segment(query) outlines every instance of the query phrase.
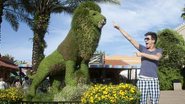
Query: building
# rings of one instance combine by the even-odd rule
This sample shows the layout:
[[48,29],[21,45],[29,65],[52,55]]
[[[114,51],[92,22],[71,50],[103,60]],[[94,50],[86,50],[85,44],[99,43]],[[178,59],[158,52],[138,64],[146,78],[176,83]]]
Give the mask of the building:
[[19,70],[18,66],[13,63],[9,60],[5,59],[7,58],[1,57],[0,58],[0,78],[3,78],[5,81],[10,82],[12,82],[9,80],[11,80],[10,76],[12,75],[16,75],[17,74],[17,70],[18,72]]
[[[137,70],[140,68],[140,64],[141,62],[140,57],[134,56],[125,56],[119,55],[107,56],[105,55],[97,57],[97,55],[94,55],[96,56],[92,58],[89,65],[90,73],[90,77],[92,81],[92,82],[97,83],[105,83],[103,84],[110,83],[117,84],[121,82],[123,82],[123,77],[126,80],[135,80],[137,77],[139,71]],[[119,73],[123,72],[122,73],[122,74]],[[134,70],[129,70],[132,69]],[[95,61],[96,60],[98,61]]]
[[183,37],[185,41],[185,23],[182,24],[176,28],[175,27],[175,31],[176,31],[183,36]]
[[116,65],[120,65],[120,61],[122,61],[122,64],[123,68],[129,68],[134,67],[139,68],[141,63],[141,58],[136,56],[129,56],[117,55],[113,55],[111,56],[105,56],[105,60],[110,60],[115,61],[113,65],[118,64]]

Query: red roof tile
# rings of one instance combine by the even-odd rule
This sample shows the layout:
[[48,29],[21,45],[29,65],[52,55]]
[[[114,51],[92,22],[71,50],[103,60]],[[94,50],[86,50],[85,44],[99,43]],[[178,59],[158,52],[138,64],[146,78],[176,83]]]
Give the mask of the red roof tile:
[[105,58],[105,64],[108,65],[112,65],[113,66],[117,65],[121,65],[124,66],[129,64],[121,60],[106,60]]
[[18,70],[18,66],[17,65],[8,63],[0,59],[0,67],[2,67],[10,69]]

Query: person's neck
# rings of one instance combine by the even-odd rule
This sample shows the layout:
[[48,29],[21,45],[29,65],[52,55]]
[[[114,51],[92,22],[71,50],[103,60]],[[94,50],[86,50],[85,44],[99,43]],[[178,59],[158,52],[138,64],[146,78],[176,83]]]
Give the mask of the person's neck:
[[153,45],[149,48],[147,49],[150,51],[154,51],[156,49],[155,45]]

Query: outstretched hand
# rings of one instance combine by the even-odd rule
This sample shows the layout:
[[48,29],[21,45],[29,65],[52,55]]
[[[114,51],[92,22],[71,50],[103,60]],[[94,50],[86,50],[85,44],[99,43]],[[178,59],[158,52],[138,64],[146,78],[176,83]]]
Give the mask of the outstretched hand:
[[143,56],[142,55],[142,53],[140,52],[136,52],[136,56],[139,57]]
[[113,21],[112,21],[114,28],[119,29],[120,29],[120,26]]

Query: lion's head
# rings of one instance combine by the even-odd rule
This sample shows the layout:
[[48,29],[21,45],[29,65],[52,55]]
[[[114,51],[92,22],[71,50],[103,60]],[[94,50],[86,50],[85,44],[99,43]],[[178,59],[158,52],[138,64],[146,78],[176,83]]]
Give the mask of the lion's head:
[[74,12],[74,15],[72,21],[72,28],[76,29],[80,29],[83,28],[84,28],[85,32],[86,31],[89,29],[85,29],[84,27],[95,27],[100,30],[101,30],[103,26],[104,26],[106,22],[106,18],[101,14],[101,9],[96,3],[92,2],[88,1],[90,2],[85,2],[80,5]]
[[106,18],[101,14],[101,8],[95,3],[91,1],[87,1],[89,2],[84,2],[79,5],[75,10],[73,16],[71,26],[71,28],[68,34],[68,35],[64,41],[58,48],[59,51],[63,54],[65,59],[76,59],[76,57],[81,57],[82,59],[89,60],[92,56],[96,49],[98,45],[101,34],[102,27],[104,26],[106,22]]
[[80,56],[86,59],[86,60],[90,59],[90,58],[95,51],[98,45],[101,33],[101,30],[103,26],[104,26],[106,22],[106,18],[101,14],[101,9],[96,3],[92,2],[84,2],[75,10],[74,15],[72,21],[72,26],[71,26],[73,30],[76,34],[75,35],[79,45],[79,52]]

